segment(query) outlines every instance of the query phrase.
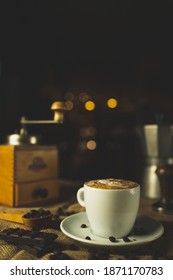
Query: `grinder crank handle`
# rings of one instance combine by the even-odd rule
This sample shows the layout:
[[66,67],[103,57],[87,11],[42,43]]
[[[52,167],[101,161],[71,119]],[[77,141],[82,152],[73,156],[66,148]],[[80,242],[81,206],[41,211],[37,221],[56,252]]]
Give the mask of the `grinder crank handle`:
[[28,120],[23,116],[20,121],[21,125],[26,126],[24,125],[33,124],[59,124],[63,123],[64,119],[64,112],[68,110],[67,106],[65,102],[57,101],[51,105],[51,109],[53,112],[54,116],[53,120]]

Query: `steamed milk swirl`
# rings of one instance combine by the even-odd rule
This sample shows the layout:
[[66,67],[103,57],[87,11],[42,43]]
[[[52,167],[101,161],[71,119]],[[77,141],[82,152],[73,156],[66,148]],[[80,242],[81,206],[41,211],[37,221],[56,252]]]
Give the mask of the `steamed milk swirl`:
[[86,182],[85,185],[86,185],[93,188],[108,189],[129,189],[137,187],[139,185],[135,182],[121,179],[107,178],[109,179],[98,179]]

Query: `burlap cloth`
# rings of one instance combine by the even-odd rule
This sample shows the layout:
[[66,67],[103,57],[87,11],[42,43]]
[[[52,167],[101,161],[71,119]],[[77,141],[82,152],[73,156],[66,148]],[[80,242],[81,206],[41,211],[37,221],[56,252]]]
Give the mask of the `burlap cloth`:
[[[77,201],[70,202],[62,203],[50,207],[53,213],[57,212],[61,209],[63,209],[64,213],[58,220],[55,220],[55,224],[53,227],[41,230],[45,232],[56,233],[58,237],[55,241],[59,247],[58,246],[59,255],[55,254],[54,250],[46,254],[39,258],[25,250],[18,248],[18,246],[10,244],[0,239],[0,260],[36,260],[40,259],[45,260],[49,260],[54,254],[54,259],[71,259],[75,260],[100,259],[116,259],[132,259],[173,259],[173,228],[172,217],[167,218],[166,216],[162,221],[165,228],[165,233],[159,239],[152,242],[147,245],[138,247],[139,248],[134,247],[122,250],[115,248],[111,249],[94,247],[90,247],[79,242],[73,240],[62,233],[59,227],[60,221],[66,216],[75,213],[80,212],[85,210],[75,202]],[[7,221],[0,220],[0,230],[2,230],[10,227],[15,228],[17,227],[24,228],[24,225]]]

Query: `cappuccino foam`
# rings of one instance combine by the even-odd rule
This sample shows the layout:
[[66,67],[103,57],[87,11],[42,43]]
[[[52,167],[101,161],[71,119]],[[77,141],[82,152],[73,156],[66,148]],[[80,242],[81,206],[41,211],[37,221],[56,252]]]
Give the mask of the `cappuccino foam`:
[[138,183],[131,181],[120,179],[109,178],[107,179],[98,179],[89,181],[84,184],[86,185],[93,188],[108,189],[129,189],[134,188],[138,186]]

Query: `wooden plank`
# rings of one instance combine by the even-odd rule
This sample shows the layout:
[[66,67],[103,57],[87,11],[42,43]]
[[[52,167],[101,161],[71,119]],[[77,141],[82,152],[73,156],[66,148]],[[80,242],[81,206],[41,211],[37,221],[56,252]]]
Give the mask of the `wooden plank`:
[[15,205],[14,204],[14,189],[13,185],[14,179],[14,146],[6,145],[0,145],[0,203],[11,206]]

